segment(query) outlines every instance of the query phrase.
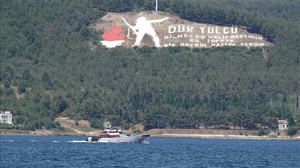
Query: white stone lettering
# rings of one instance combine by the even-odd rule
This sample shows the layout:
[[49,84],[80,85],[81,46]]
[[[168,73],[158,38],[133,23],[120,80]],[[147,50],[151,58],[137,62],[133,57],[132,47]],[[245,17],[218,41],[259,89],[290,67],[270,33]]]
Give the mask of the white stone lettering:
[[214,34],[214,28],[212,27],[208,27],[208,33],[212,34],[213,32]]
[[185,26],[183,25],[180,26],[179,24],[178,28],[178,32],[184,32],[185,30]]
[[234,43],[212,43],[211,46],[214,47],[227,46],[236,46],[236,44]]
[[[152,16],[148,18],[148,13],[143,16],[140,15],[130,16],[131,18],[127,20],[123,17],[114,19],[107,17],[103,20],[118,22],[121,20],[125,21],[119,24],[117,28],[114,23],[113,28],[106,27],[108,23],[101,23],[99,28],[104,28],[105,32],[102,36],[105,42],[100,42],[108,48],[115,47],[119,45],[130,47],[145,45],[160,47],[174,47],[178,46],[199,47],[238,46],[255,47],[268,46],[272,46],[271,42],[266,42],[264,37],[262,35],[249,33],[246,29],[230,26],[223,26],[201,23],[183,21],[183,20],[176,18],[170,18],[163,16]],[[105,43],[116,43],[122,39],[124,43],[118,43],[118,45],[111,46]],[[159,18],[157,19],[151,20],[154,18]]]
[[205,33],[205,27],[200,27],[202,35],[203,34]]
[[208,46],[204,43],[180,43],[180,46],[195,47],[205,47]]
[[176,31],[176,27],[174,26],[169,26],[168,33],[175,33]]
[[254,47],[263,46],[266,44],[262,43],[240,43],[241,46]]
[[215,28],[215,33],[219,34],[220,33],[218,27]]
[[231,27],[231,33],[238,33],[237,27]]
[[174,47],[177,45],[173,43],[169,43],[167,44],[163,44],[164,47],[170,47],[168,46]]
[[198,39],[190,39],[190,42],[200,42],[200,40]]
[[191,32],[192,34],[193,30],[193,27],[191,26],[187,26],[187,32]]
[[228,28],[229,29],[228,27],[224,27],[223,30],[224,35],[225,34],[229,34]]

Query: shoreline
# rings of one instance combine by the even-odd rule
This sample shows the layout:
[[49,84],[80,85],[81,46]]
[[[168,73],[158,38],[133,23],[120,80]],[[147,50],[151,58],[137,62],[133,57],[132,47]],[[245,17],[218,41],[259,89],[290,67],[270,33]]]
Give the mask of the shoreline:
[[213,134],[215,135],[201,134],[163,134],[161,135],[150,135],[150,137],[165,138],[186,138],[205,139],[223,139],[242,140],[287,140],[300,141],[300,136],[294,137],[280,137],[280,136],[276,138],[275,137],[261,136],[255,136],[251,135],[247,136],[243,135],[219,135]]
[[[266,136],[250,135],[245,135],[223,134],[202,134],[180,133],[149,133],[145,132],[141,132],[141,134],[148,134],[151,136],[149,137],[158,138],[185,138],[206,139],[222,139],[243,140],[287,140],[300,141],[300,137],[297,133],[297,135],[293,137],[286,136],[270,137]],[[70,132],[42,131],[37,131],[15,130],[8,130],[0,129],[0,135],[11,135],[32,136],[81,136],[85,137],[92,136],[97,136],[99,135],[94,133],[96,132]],[[136,133],[130,133],[130,134],[134,135]],[[126,132],[127,135],[127,131],[123,131]]]
[[[271,130],[266,130],[266,135],[258,136],[258,131],[256,130],[229,129],[229,130],[204,128],[194,129],[178,129],[164,128],[162,129],[154,128],[146,131],[144,126],[140,124],[136,124],[128,129],[123,129],[122,133],[127,134],[135,135],[140,134],[148,134],[152,137],[159,138],[187,138],[210,139],[230,139],[253,140],[295,140],[300,141],[300,134],[299,130],[298,133],[292,137],[287,136],[286,132],[282,131],[278,132],[275,132]],[[104,131],[103,130],[90,127],[90,123],[85,120],[80,120],[77,125],[74,120],[72,120],[67,117],[59,117],[54,120],[60,123],[61,128],[52,129],[48,130],[44,128],[33,131],[26,130],[12,129],[0,129],[0,135],[19,135],[42,136],[82,136],[86,137],[93,136],[99,136],[99,133]]]

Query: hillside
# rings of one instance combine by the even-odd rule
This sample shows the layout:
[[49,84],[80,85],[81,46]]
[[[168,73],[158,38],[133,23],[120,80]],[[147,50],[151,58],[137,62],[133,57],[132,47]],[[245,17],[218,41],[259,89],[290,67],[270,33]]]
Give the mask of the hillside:
[[[160,48],[145,46],[131,48],[119,47],[108,49],[100,45],[103,31],[96,31],[90,27],[95,24],[109,12],[136,12],[153,10],[152,4],[147,1],[118,1],[114,0],[100,1],[92,0],[79,3],[71,1],[23,1],[13,0],[11,1],[1,1],[1,36],[0,47],[1,53],[0,100],[1,110],[13,111],[15,126],[20,129],[33,130],[60,128],[60,124],[54,119],[60,117],[68,117],[73,120],[88,120],[93,128],[98,129],[102,127],[103,120],[107,117],[115,125],[121,125],[127,129],[136,124],[145,125],[145,130],[153,128],[187,128],[212,127],[217,128],[242,127],[247,130],[256,130],[260,128],[270,128],[275,129],[277,125],[277,118],[291,121],[298,120],[295,124],[299,126],[300,120],[300,53],[299,49],[300,39],[299,23],[291,21],[284,16],[279,18],[266,15],[253,9],[253,4],[248,6],[253,10],[234,9],[231,3],[218,5],[205,0],[201,1],[161,0],[160,10],[171,15],[175,15],[190,22],[223,26],[234,26],[243,28],[249,32],[262,35],[266,41],[275,45],[263,47],[217,47],[207,48],[171,47]],[[275,11],[271,4],[267,9]],[[295,2],[289,0],[288,5]],[[247,6],[246,1],[240,2]]]

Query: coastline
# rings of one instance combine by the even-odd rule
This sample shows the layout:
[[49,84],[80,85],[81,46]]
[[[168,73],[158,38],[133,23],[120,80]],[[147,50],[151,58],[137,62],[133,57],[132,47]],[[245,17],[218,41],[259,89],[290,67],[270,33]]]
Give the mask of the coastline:
[[[296,136],[290,137],[284,134],[285,135],[280,135],[277,137],[269,137],[265,135],[264,136],[252,135],[244,135],[226,134],[226,130],[225,132],[224,130],[225,134],[210,134],[188,133],[168,133],[168,130],[158,130],[161,132],[158,132],[154,130],[148,130],[150,131],[140,132],[140,134],[149,134],[151,138],[152,137],[157,138],[186,138],[207,139],[225,139],[246,140],[287,140],[300,141],[300,137],[298,133]],[[92,136],[98,136],[98,135],[101,130],[96,131],[92,132],[82,132],[68,131],[48,130],[29,131],[23,130],[12,130],[0,129],[0,135],[13,135],[46,136],[85,136],[83,137]],[[136,134],[129,130],[124,130],[123,132],[127,134]],[[180,131],[182,132],[189,132],[192,130],[185,129]]]
[[[245,130],[239,129],[234,130],[212,129],[207,129],[203,128],[199,129],[155,129],[145,130],[144,126],[140,124],[136,124],[128,129],[123,129],[123,133],[132,135],[141,134],[148,134],[152,137],[159,138],[187,138],[210,139],[230,139],[253,140],[295,140],[300,141],[300,134],[299,130],[298,133],[292,137],[287,136],[284,131],[276,132],[272,132],[273,136],[268,137],[270,130],[266,131],[266,135],[262,136],[258,136],[258,131]],[[81,136],[85,137],[92,136],[99,136],[99,133],[104,130],[92,128],[89,122],[85,120],[81,120],[76,124],[74,120],[72,120],[67,117],[59,117],[54,120],[60,123],[61,127],[60,128],[52,129],[48,130],[44,128],[33,131],[14,129],[0,129],[0,135],[20,135],[43,136]]]
[[300,136],[292,137],[284,136],[286,137],[280,136],[276,138],[272,138],[267,136],[255,136],[251,135],[247,136],[243,135],[219,135],[213,134],[215,135],[201,134],[163,134],[161,135],[150,135],[150,137],[167,138],[188,138],[207,139],[226,139],[245,140],[287,140],[300,141]]

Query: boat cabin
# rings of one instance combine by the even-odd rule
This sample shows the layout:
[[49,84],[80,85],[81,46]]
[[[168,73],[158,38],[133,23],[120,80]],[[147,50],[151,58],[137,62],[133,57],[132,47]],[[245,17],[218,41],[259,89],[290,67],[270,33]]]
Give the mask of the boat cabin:
[[103,133],[100,133],[100,136],[98,137],[103,138],[115,138],[120,137],[121,134],[122,136],[123,132],[120,130],[122,129],[112,128],[110,129],[105,129]]

